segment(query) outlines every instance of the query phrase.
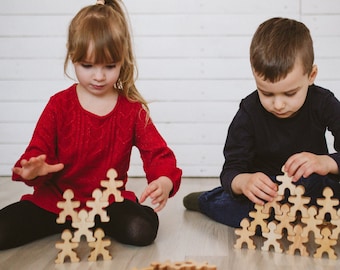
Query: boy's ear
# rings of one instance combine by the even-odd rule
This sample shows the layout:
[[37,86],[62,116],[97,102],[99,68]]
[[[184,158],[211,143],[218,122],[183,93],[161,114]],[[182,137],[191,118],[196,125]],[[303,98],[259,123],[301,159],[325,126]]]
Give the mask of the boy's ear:
[[316,78],[318,71],[317,65],[313,65],[312,70],[309,75],[309,85],[312,85],[314,82]]

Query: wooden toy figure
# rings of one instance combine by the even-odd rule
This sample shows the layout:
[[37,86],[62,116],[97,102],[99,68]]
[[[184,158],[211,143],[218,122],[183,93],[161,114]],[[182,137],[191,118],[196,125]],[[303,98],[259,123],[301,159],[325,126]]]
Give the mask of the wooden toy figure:
[[78,258],[76,253],[73,249],[77,248],[79,243],[75,243],[71,242],[72,236],[72,235],[71,231],[66,229],[67,230],[64,230],[61,237],[61,238],[65,241],[56,243],[55,247],[58,249],[62,249],[61,250],[58,254],[57,258],[55,261],[56,264],[60,264],[64,262],[65,258],[68,257],[70,258],[71,262],[79,262],[79,258]]
[[94,235],[96,239],[96,241],[94,242],[89,242],[89,246],[94,248],[90,255],[88,259],[88,261],[96,261],[99,255],[102,255],[103,259],[104,260],[108,260],[112,259],[112,258],[109,253],[110,252],[104,248],[108,246],[112,243],[111,242],[109,239],[105,240],[103,240],[103,239],[105,235],[103,230],[99,228],[95,231]]
[[244,218],[241,222],[241,228],[235,229],[235,234],[240,236],[237,240],[235,245],[234,246],[235,248],[240,249],[242,248],[242,244],[244,243],[247,245],[248,249],[255,249],[256,247],[254,244],[253,240],[250,237],[254,235],[255,233],[255,231],[250,231],[248,230],[249,224],[250,224],[248,219],[246,218]]

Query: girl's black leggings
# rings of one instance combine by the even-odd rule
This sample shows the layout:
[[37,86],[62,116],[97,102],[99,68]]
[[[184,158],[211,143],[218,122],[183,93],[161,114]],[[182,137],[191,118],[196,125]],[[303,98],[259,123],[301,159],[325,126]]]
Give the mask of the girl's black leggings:
[[[47,211],[37,206],[29,201],[19,201],[0,210],[0,250],[17,247],[25,244],[51,235],[60,233],[65,229],[73,230],[69,219],[65,224],[57,224],[56,221],[58,215]],[[125,244],[140,246],[150,245],[156,237],[159,225],[158,215],[151,208],[129,200],[124,200],[123,202],[113,203],[106,208],[107,213],[111,221],[103,223],[96,217],[96,224],[94,228],[100,227],[105,231],[105,235],[109,236],[118,241]]]

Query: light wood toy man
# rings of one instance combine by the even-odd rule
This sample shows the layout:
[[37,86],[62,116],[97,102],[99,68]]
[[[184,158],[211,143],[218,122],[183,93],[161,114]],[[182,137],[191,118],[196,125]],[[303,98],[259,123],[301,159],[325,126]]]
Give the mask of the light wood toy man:
[[110,246],[111,242],[109,239],[105,240],[103,240],[104,236],[105,236],[104,232],[101,228],[97,228],[94,234],[96,241],[94,242],[89,242],[88,246],[94,248],[90,255],[88,259],[88,261],[96,261],[99,255],[102,255],[104,261],[105,260],[111,260],[112,258],[110,255],[108,250],[104,248]]
[[71,231],[66,229],[67,230],[64,230],[61,237],[64,241],[62,242],[57,242],[55,246],[56,246],[56,248],[61,250],[58,254],[57,258],[55,261],[56,264],[60,264],[64,262],[66,257],[69,257],[71,262],[79,262],[79,258],[78,258],[76,253],[73,249],[77,248],[78,247],[78,243],[71,243],[72,235]]
[[242,248],[243,243],[245,243],[246,244],[248,249],[256,249],[253,239],[250,237],[255,235],[255,231],[249,231],[248,228],[250,224],[248,219],[246,218],[244,218],[240,224],[241,226],[242,227],[235,230],[235,234],[239,236],[234,246],[235,248],[240,249]]

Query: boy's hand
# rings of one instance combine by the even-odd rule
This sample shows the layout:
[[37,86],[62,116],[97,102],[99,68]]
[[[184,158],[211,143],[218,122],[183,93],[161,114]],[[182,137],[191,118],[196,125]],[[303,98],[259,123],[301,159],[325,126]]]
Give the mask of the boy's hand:
[[310,176],[311,174],[315,173],[321,175],[326,175],[330,173],[334,174],[338,174],[339,172],[337,164],[334,159],[327,155],[317,155],[312,153],[306,152],[301,152],[303,153],[298,153],[291,156],[287,161],[284,166],[285,170],[292,179],[293,183],[297,181],[302,177],[306,178]]
[[235,177],[232,182],[232,188],[235,194],[244,194],[250,200],[256,204],[262,205],[266,202],[272,201],[277,195],[277,186],[268,176],[260,172],[250,174],[240,174]]
[[141,196],[140,201],[142,203],[149,197],[152,199],[151,203],[155,205],[155,204],[159,204],[158,205],[153,211],[158,212],[163,209],[166,204],[169,197],[169,195],[173,187],[173,183],[172,182],[168,177],[162,176],[161,177],[153,181],[148,185],[144,191]]
[[15,173],[19,175],[24,179],[27,180],[31,180],[39,176],[47,175],[49,173],[57,172],[63,169],[64,165],[60,163],[54,165],[50,165],[45,162],[46,158],[46,155],[39,155],[41,156],[29,158],[29,160],[23,159],[20,163],[22,167],[15,167],[11,170]]

